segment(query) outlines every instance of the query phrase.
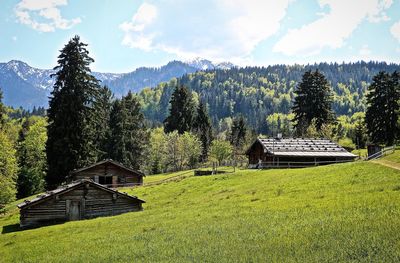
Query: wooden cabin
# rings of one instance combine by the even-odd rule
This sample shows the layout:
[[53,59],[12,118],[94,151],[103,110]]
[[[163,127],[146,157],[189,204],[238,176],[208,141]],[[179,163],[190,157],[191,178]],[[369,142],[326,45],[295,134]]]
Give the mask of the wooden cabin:
[[299,138],[270,138],[268,139],[258,138],[246,152],[249,162],[249,168],[292,168],[335,163],[342,162],[353,161],[357,156],[349,152],[334,142],[327,139]]
[[140,172],[133,169],[127,167],[115,161],[108,159],[101,161],[96,163],[89,166],[74,170],[70,173],[69,177],[69,181],[73,181],[83,179],[90,179],[97,183],[111,187],[115,188],[119,186],[126,186],[143,185],[143,178],[144,174]]
[[72,183],[38,196],[34,199],[29,201],[28,200],[18,205],[20,212],[20,227],[31,227],[59,222],[87,219],[102,216],[111,216],[129,212],[142,210],[142,204],[146,202],[134,196],[128,195],[106,187],[87,179],[83,179]]

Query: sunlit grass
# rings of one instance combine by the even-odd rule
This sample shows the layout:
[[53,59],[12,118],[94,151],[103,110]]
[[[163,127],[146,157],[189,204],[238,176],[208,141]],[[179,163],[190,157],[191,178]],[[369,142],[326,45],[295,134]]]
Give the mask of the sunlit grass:
[[394,153],[388,154],[388,155],[383,157],[383,159],[391,162],[400,163],[400,149],[398,149],[400,148],[396,149]]
[[349,262],[400,262],[400,175],[400,171],[367,162],[356,162],[343,164],[302,169],[270,170],[246,170],[212,176],[191,177],[158,185],[127,189],[128,192],[146,200],[143,211],[124,214],[119,216],[72,222],[29,230],[17,231],[12,226],[18,223],[18,214],[12,208],[0,221],[3,232],[0,236],[0,262],[115,262],[193,262]]

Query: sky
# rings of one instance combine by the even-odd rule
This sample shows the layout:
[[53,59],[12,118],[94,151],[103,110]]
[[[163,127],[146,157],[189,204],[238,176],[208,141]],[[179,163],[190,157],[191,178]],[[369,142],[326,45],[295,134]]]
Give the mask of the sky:
[[113,0],[0,0],[0,62],[7,62],[14,59],[23,61],[36,68],[53,68],[56,64],[60,49],[75,35],[79,35],[83,42],[87,43],[90,54],[95,60],[91,67],[93,71],[122,73],[131,71],[138,67],[145,66],[159,67],[172,60],[188,60],[199,57],[217,62],[228,61],[240,66],[251,65],[265,66],[275,64],[304,64],[318,62],[348,62],[362,60],[366,61],[373,60],[400,63],[400,0]]

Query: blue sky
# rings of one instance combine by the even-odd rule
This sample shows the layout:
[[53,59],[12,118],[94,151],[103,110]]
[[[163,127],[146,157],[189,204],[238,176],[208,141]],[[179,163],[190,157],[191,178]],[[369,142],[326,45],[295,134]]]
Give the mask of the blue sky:
[[259,0],[112,0],[0,0],[0,62],[7,62],[13,59],[23,60],[32,66],[40,68],[51,68],[55,66],[59,51],[70,38],[77,34],[89,45],[90,54],[95,60],[91,70],[106,72],[129,72],[140,66],[160,66],[173,59],[186,60],[196,57],[206,58],[217,62],[230,61],[239,65],[258,65],[308,63],[327,61],[345,62],[361,60],[374,60],[400,63],[400,0],[281,0],[277,1]]

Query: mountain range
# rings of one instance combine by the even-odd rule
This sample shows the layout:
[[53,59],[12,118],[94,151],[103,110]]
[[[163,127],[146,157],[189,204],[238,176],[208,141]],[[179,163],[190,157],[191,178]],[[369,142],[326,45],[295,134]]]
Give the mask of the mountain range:
[[[34,106],[42,106],[47,107],[48,101],[48,97],[52,89],[55,79],[50,77],[55,71],[51,69],[41,69],[35,68],[22,61],[12,60],[6,63],[0,63],[0,88],[3,92],[4,102],[7,106],[22,107],[26,109],[30,109]],[[192,73],[199,70],[228,69],[236,66],[230,62],[214,63],[205,59],[197,58],[192,60],[183,62],[179,61],[172,61],[165,65],[157,68],[145,67],[141,67],[129,73],[109,73],[91,72],[95,77],[100,80],[102,85],[106,85],[112,90],[116,97],[120,97],[128,93],[128,91],[138,92],[147,87],[153,87],[162,82],[167,81],[175,77],[180,77],[188,73]]]

